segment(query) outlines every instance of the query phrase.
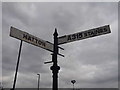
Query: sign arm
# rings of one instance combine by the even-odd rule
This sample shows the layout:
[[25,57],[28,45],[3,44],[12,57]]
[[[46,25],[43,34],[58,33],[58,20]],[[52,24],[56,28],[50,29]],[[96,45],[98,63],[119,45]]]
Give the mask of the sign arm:
[[110,26],[108,25],[107,25],[100,27],[91,29],[84,31],[72,34],[66,35],[59,37],[58,38],[58,45],[67,43],[79,40],[90,38],[97,36],[98,36],[111,33],[110,28]]

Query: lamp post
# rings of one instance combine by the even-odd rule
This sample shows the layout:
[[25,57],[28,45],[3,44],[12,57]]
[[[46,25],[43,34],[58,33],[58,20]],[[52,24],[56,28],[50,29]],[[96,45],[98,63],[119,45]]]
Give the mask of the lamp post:
[[39,86],[40,78],[40,74],[36,74],[38,75],[38,90],[39,90]]
[[73,85],[73,90],[74,90],[74,85],[76,81],[77,80],[71,80],[71,82]]

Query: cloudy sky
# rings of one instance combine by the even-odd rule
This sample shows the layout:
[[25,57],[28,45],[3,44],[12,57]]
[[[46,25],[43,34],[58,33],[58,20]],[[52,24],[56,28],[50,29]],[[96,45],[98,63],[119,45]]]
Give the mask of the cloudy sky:
[[[27,32],[44,40],[48,41],[53,42],[53,37],[54,29],[57,28],[59,36],[62,36],[66,34],[70,34],[82,31],[91,29],[97,27],[106,25],[110,24],[111,31],[112,33],[96,37],[78,41],[72,42],[67,44],[59,45],[66,50],[59,52],[65,55],[65,58],[58,56],[58,63],[61,68],[59,72],[59,88],[72,88],[71,80],[74,79],[76,80],[75,88],[118,88],[118,3],[116,2],[65,2],[61,2],[57,3],[53,2],[37,2],[32,3],[28,2],[3,2],[2,5],[2,74],[3,86],[6,87],[11,88],[13,83],[14,75],[17,59],[18,51],[20,42],[21,41],[9,36],[10,30],[10,26],[13,26],[19,29]],[[37,88],[37,77],[38,79],[37,73],[40,73],[41,76],[40,81],[40,88],[52,88],[52,71],[49,69],[52,64],[44,64],[45,61],[51,61],[51,52],[47,51],[43,49],[24,42],[23,44],[21,58],[19,68],[18,78],[17,80],[16,87],[21,88]]]

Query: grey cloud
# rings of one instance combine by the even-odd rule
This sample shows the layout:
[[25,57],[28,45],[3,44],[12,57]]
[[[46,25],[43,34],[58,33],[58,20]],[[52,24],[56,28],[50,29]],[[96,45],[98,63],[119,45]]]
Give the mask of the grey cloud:
[[[3,16],[2,18],[3,30],[2,35],[3,33],[2,53],[2,57],[3,77],[9,77],[9,83],[6,78],[3,84],[7,87],[11,87],[14,74],[13,73],[15,69],[19,45],[19,41],[15,39],[9,37],[9,29],[11,25],[19,29],[27,32],[48,41],[53,42],[53,36],[54,28],[57,28],[60,36],[77,32],[89,29],[93,27],[101,26],[106,24],[110,24],[112,29],[112,33],[108,35],[104,36],[96,37],[91,39],[78,41],[81,43],[75,42],[70,44],[60,45],[66,50],[60,52],[66,56],[65,58],[58,58],[61,69],[59,75],[60,82],[59,87],[71,87],[71,83],[69,81],[73,78],[77,79],[77,87],[91,87],[117,87],[117,55],[118,57],[117,50],[117,37],[116,35],[118,31],[116,27],[117,21],[117,3],[79,3],[25,3],[27,2],[21,3],[12,3],[6,2],[8,3],[3,3],[2,12]],[[42,75],[41,87],[52,87],[52,73],[49,69],[51,65],[43,65],[44,61],[48,61],[51,60],[50,52],[44,50],[29,44],[25,43],[24,42],[21,58],[18,81],[17,82],[17,87],[36,87],[36,73],[40,72]],[[28,85],[23,85],[24,80]],[[92,80],[91,77],[95,77]]]

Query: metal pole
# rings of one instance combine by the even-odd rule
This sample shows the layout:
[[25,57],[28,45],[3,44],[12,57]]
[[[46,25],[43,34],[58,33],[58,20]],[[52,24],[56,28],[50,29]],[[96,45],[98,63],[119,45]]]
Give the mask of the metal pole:
[[73,90],[74,90],[74,83],[73,85]]
[[71,82],[73,85],[73,90],[74,90],[74,85],[76,81],[77,80],[71,80]]
[[57,65],[57,61],[58,47],[58,39],[57,35],[58,37],[57,29],[55,27],[55,31],[53,35],[54,35],[54,49],[52,59],[53,63],[53,67],[52,65],[50,69],[52,70],[53,76],[53,85],[52,90],[58,90],[58,72],[60,69],[61,68]]
[[17,62],[15,75],[14,79],[13,88],[12,90],[16,90],[15,89],[16,82],[18,69],[20,58],[22,45],[22,39],[21,41],[19,51],[18,58]]
[[40,74],[36,74],[38,75],[38,90],[39,90],[39,86],[40,78]]

